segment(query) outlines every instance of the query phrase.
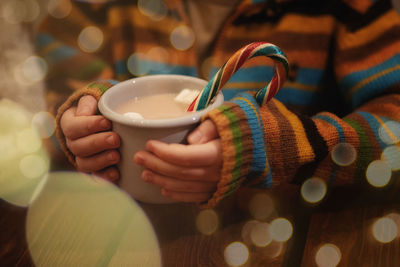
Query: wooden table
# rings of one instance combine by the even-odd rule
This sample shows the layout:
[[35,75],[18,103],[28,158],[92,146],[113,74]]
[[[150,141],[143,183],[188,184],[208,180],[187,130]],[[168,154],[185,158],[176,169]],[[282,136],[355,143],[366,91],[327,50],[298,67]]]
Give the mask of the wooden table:
[[[373,197],[371,203],[364,201],[366,195],[372,193],[367,191],[359,194],[348,188],[344,190],[337,190],[331,193],[327,201],[316,207],[311,207],[302,202],[294,187],[288,190],[274,192],[274,199],[278,199],[275,215],[287,218],[292,222],[294,230],[291,240],[280,245],[280,249],[271,254],[271,246],[259,247],[247,243],[250,254],[248,260],[243,266],[316,266],[316,254],[321,245],[328,244],[333,244],[340,249],[341,256],[339,266],[400,266],[400,239],[399,235],[392,241],[386,244],[376,241],[371,234],[371,227],[378,218],[392,212],[400,213],[400,202],[393,198],[387,199],[381,195],[388,196],[387,192],[381,192]],[[218,231],[210,235],[201,234],[195,227],[195,218],[199,211],[197,207],[185,204],[161,205],[141,204],[153,225],[160,244],[163,266],[228,266],[224,257],[224,249],[234,241],[240,241],[246,243],[241,234],[244,224],[252,218],[246,208],[249,198],[248,194],[239,195],[228,199],[215,209],[220,219]],[[25,224],[27,208],[17,207],[0,200],[0,266],[33,266],[32,260],[25,238]]]

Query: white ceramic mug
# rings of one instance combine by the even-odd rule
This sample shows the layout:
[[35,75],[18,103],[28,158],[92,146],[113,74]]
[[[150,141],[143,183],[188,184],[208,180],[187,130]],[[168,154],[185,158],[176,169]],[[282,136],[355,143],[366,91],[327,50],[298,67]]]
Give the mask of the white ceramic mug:
[[121,141],[120,151],[121,157],[119,165],[120,177],[119,186],[137,200],[148,203],[171,203],[176,201],[163,197],[160,188],[154,185],[144,182],[141,178],[142,167],[133,162],[133,156],[137,151],[144,150],[146,142],[151,139],[155,139],[168,143],[182,143],[190,131],[196,127],[203,115],[212,109],[222,104],[224,100],[223,96],[221,92],[215,97],[215,101],[204,110],[189,113],[183,117],[167,119],[153,120],[145,119],[136,121],[116,112],[115,108],[121,104],[134,98],[157,94],[170,93],[179,93],[182,89],[187,88],[201,90],[206,86],[207,82],[201,79],[193,77],[180,75],[151,75],[123,81],[117,84],[107,90],[100,99],[98,106],[101,113],[107,118],[113,122],[113,131],[119,134]]

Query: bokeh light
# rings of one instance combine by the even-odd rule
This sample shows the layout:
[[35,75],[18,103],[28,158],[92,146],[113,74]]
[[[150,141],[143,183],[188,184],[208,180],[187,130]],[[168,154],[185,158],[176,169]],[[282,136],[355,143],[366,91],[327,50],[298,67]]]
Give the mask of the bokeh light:
[[96,51],[100,48],[103,43],[104,38],[103,33],[98,27],[92,26],[88,26],[83,29],[80,33],[78,37],[78,44],[81,50],[85,52],[91,53]]
[[398,228],[396,224],[393,220],[393,219],[387,217],[383,217],[378,219],[374,222],[374,223],[372,227],[372,233],[375,239],[379,242],[384,243],[388,243],[392,241],[397,237],[398,233]]
[[327,187],[325,182],[319,178],[314,177],[309,179],[308,179],[302,184],[301,189],[301,195],[304,200],[310,203],[316,203],[321,201],[325,196],[327,192]]
[[388,121],[383,124],[379,129],[378,134],[381,140],[385,143],[389,145],[391,145],[400,142],[400,123],[395,121]]
[[398,213],[392,212],[394,213],[391,213],[385,216],[386,217],[392,220],[393,220],[393,223],[394,221],[397,227],[397,236],[400,237],[400,214]]
[[33,22],[38,19],[38,18],[40,14],[40,7],[37,1],[35,0],[25,0],[23,1],[26,7],[26,11],[25,16],[23,21],[26,22]]
[[291,222],[285,218],[276,218],[278,219],[274,219],[270,224],[270,228],[269,226],[271,236],[273,240],[280,242],[284,242],[290,239],[292,235],[293,231],[293,228]]
[[0,102],[0,144],[2,148],[0,155],[0,198],[15,205],[22,206],[27,206],[30,202],[33,193],[37,185],[46,175],[49,169],[50,161],[43,147],[39,136],[34,129],[31,128],[31,121],[32,115],[20,105],[8,99],[2,99]]
[[80,173],[68,172],[49,173],[47,181],[28,209],[26,224],[26,238],[30,254],[35,266],[161,266],[161,255],[156,237],[151,224],[142,210],[129,196],[114,185],[102,179]]
[[43,80],[47,74],[48,68],[46,61],[42,58],[38,56],[29,56],[25,61],[20,64],[16,65],[14,71],[14,77],[17,82],[22,85],[30,85],[38,82]]
[[62,19],[66,17],[70,14],[72,9],[72,5],[70,0],[49,0],[47,7],[48,13],[55,18],[60,19]]
[[315,260],[317,265],[320,267],[334,267],[338,265],[341,260],[342,256],[340,249],[335,245],[333,244],[328,243],[323,245],[318,249],[318,250],[315,256]]
[[167,14],[167,8],[163,0],[139,0],[137,5],[140,12],[149,17],[153,20],[155,21],[159,21],[163,19]]
[[256,220],[249,220],[244,224],[242,228],[241,235],[243,242],[248,245],[252,244],[251,236],[252,228],[260,222]]
[[21,172],[26,178],[30,178],[30,179],[43,177],[48,170],[48,166],[45,159],[42,157],[38,155],[28,155],[21,159],[20,164],[20,168]]
[[150,65],[146,59],[145,55],[141,53],[134,53],[128,58],[127,63],[127,67],[130,73],[136,76],[142,76],[148,74],[150,70]]
[[171,33],[170,36],[170,41],[173,46],[174,47],[178,50],[179,50],[183,51],[188,49],[193,46],[195,40],[195,36],[193,30],[187,26],[185,25],[184,25],[176,27]]
[[392,171],[396,171],[400,170],[400,145],[393,145],[386,147],[382,153],[382,160],[386,161],[390,167]]
[[253,244],[259,247],[264,247],[270,244],[272,240],[271,234],[270,231],[270,225],[266,222],[257,222],[252,228],[250,233],[250,237]]
[[[146,54],[146,58],[148,58],[154,61],[155,59],[159,62],[168,62],[169,55],[166,49],[162,47],[158,46],[154,46],[156,47],[152,47]],[[154,72],[159,72],[164,70],[165,66],[164,64],[153,64],[151,68],[151,70],[156,71]]]
[[357,157],[357,153],[354,147],[354,146],[349,143],[339,143],[332,149],[331,153],[331,157],[334,163],[335,162],[337,165],[342,166],[346,166],[350,165],[354,162]]
[[16,149],[21,152],[24,153],[33,153],[37,151],[41,148],[42,144],[42,143],[37,133],[34,129],[30,128],[26,128],[16,133]]
[[274,204],[272,199],[270,195],[263,193],[258,193],[253,196],[249,202],[249,211],[253,218],[259,220],[263,220],[268,218],[272,213],[274,209]]
[[225,248],[224,253],[224,257],[227,264],[231,266],[240,266],[246,263],[248,259],[249,255],[249,252],[247,246],[241,242],[236,241],[230,244]]
[[7,0],[1,2],[1,12],[2,12],[1,16],[7,23],[14,24],[20,23],[24,21],[26,16],[28,13],[27,7],[25,1],[13,0]]
[[33,116],[32,121],[32,128],[36,130],[36,131],[42,139],[48,138],[52,136],[54,133],[56,126],[55,117],[54,119],[53,115],[48,112],[42,111],[40,111]]
[[199,232],[203,234],[208,235],[213,234],[217,229],[219,225],[219,219],[217,213],[212,209],[206,209],[199,212],[196,218],[196,226]]
[[386,161],[382,160],[375,160],[370,163],[368,167],[366,172],[366,176],[368,183],[375,187],[382,187],[386,186],[389,182],[391,178],[392,173],[389,165]]

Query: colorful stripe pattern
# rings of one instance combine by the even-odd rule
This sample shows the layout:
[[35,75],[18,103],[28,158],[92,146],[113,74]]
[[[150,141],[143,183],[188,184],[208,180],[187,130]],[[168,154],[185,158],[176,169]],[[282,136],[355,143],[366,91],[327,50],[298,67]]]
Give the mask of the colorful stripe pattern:
[[[165,17],[158,21],[140,11],[132,0],[109,2],[103,6],[73,2],[71,15],[63,19],[47,18],[40,29],[42,34],[38,41],[38,52],[51,64],[49,80],[53,81],[47,95],[50,104],[65,99],[59,89],[69,78],[97,76],[96,70],[89,75],[78,74],[97,60],[113,67],[115,79],[120,80],[137,76],[127,65],[133,54],[138,55],[136,63],[146,65],[147,74],[170,73],[191,75],[211,79],[223,65],[236,51],[253,42],[266,42],[275,44],[284,52],[291,66],[285,83],[273,99],[258,108],[258,113],[249,112],[251,105],[245,105],[247,98],[224,104],[225,109],[214,110],[209,116],[217,124],[224,151],[231,151],[224,154],[220,192],[210,203],[215,203],[244,184],[262,186],[264,181],[275,186],[290,183],[301,184],[310,177],[316,176],[333,185],[342,185],[366,182],[365,172],[371,162],[382,158],[382,150],[398,145],[399,128],[392,126],[400,121],[400,16],[391,6],[391,0],[332,0],[292,1],[243,0],[224,24],[210,52],[210,61],[198,62],[194,45],[180,51],[171,42],[171,33],[179,26],[191,27],[182,0],[164,0],[167,7]],[[239,92],[256,91],[274,77],[274,63],[262,57],[254,57],[245,62],[224,86],[224,98],[229,100]],[[255,179],[254,172],[255,148],[253,133],[257,124],[248,125],[257,114],[261,117],[264,142],[270,179],[265,179],[267,172]],[[77,38],[81,30],[88,26],[96,26],[104,32],[104,42],[101,48],[93,54],[83,53],[77,45]],[[332,150],[340,143],[350,144],[356,153],[355,161],[346,166],[339,166],[332,159]],[[384,138],[396,141],[386,142]],[[61,27],[69,30],[59,31]]]

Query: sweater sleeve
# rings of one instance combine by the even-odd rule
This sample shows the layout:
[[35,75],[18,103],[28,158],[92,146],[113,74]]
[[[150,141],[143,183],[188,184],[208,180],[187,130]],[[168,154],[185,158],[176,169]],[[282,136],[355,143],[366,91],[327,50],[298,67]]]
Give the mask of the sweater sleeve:
[[[390,0],[372,1],[357,0],[342,4],[356,17],[347,18],[339,16],[336,36],[334,67],[337,80],[344,97],[352,106],[352,111],[343,118],[329,112],[321,112],[311,117],[293,112],[275,98],[252,114],[243,110],[243,106],[235,100],[212,112],[207,116],[216,123],[223,147],[223,162],[222,177],[213,196],[208,202],[207,206],[213,206],[221,199],[238,189],[241,185],[262,187],[277,186],[283,183],[301,184],[311,177],[321,178],[328,186],[345,185],[365,182],[368,178],[368,169],[379,165],[385,174],[399,170],[400,154],[399,144],[400,130],[400,18],[398,13],[390,7]],[[255,148],[262,145],[265,152],[264,172],[251,172],[251,166],[255,159]],[[254,138],[254,133],[251,129],[252,119],[248,117],[261,116],[264,143]],[[229,122],[224,125],[220,122]]]

